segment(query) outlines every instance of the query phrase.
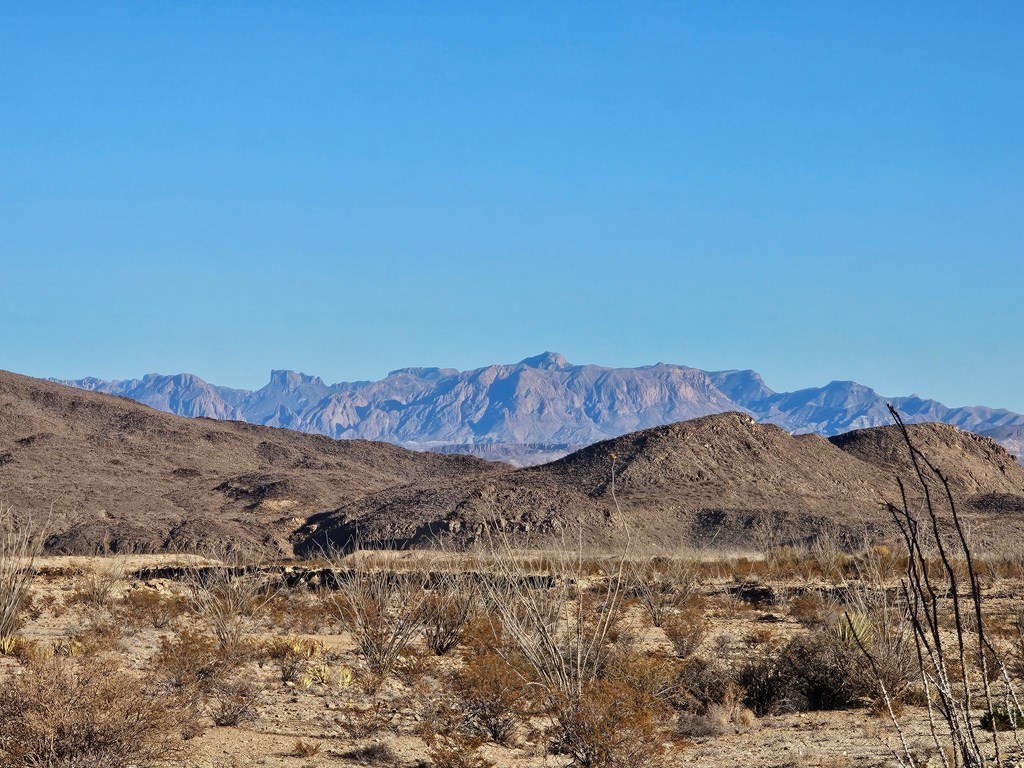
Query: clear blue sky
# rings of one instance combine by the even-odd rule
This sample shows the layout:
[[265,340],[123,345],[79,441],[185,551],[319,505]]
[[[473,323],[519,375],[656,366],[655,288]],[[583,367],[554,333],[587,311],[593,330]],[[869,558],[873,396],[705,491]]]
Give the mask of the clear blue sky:
[[17,3],[0,0],[0,367],[31,375],[110,378],[188,371],[220,384],[257,388],[275,367],[302,370],[335,381],[378,377],[409,364],[469,368],[557,349],[578,364],[637,365],[666,361],[706,368],[755,367],[780,391],[852,378],[891,395],[917,392],[954,404],[984,404],[1024,411],[1024,3],[679,2],[354,3],[330,2]]

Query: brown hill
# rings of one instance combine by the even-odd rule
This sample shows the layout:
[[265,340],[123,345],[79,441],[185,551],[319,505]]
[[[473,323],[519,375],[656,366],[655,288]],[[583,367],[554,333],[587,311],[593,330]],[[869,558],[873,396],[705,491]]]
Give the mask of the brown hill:
[[[543,546],[575,535],[581,524],[585,541],[593,546],[620,544],[627,529],[632,542],[639,547],[672,549],[693,544],[755,545],[808,541],[827,529],[853,540],[887,531],[891,521],[884,502],[898,500],[895,476],[909,473],[906,449],[892,439],[899,435],[888,428],[863,430],[858,440],[831,442],[815,435],[795,436],[740,413],[726,413],[646,430],[598,443],[550,464],[479,478],[452,479],[373,493],[315,520],[305,532],[318,541],[342,541],[357,535],[364,539],[421,542],[431,537],[450,538],[464,544],[481,538],[489,524],[496,523]],[[966,513],[1006,512],[1018,509],[1018,493],[1024,489],[1024,472],[991,440],[940,425],[923,425],[912,428],[923,449],[958,458],[949,463],[955,487],[964,493]],[[886,456],[854,449],[877,431]],[[943,454],[932,435],[942,435]],[[612,466],[615,470],[615,496],[612,492]]]
[[[828,440],[813,435],[797,436],[739,413],[726,413],[641,431],[593,445],[550,464],[518,470],[468,457],[411,452],[382,442],[344,441],[245,423],[176,417],[130,401],[0,372],[0,500],[40,515],[53,503],[49,547],[53,552],[178,548],[228,541],[268,544],[284,553],[305,552],[327,543],[343,545],[351,539],[424,543],[437,537],[468,546],[496,526],[543,547],[582,532],[589,546],[619,545],[627,534],[637,548],[672,549],[696,542],[747,546],[809,540],[826,528],[855,539],[889,526],[883,499],[896,500],[895,475],[908,476],[906,449],[893,428],[867,429]],[[1024,471],[993,441],[940,424],[911,426],[915,441],[948,475],[968,514],[998,520],[1001,532],[1020,530],[1024,509]]]
[[160,412],[124,398],[97,394],[0,371],[0,499],[22,513],[42,518],[53,504],[48,548],[55,552],[90,552],[100,548],[145,550],[195,546],[224,541],[260,542],[290,553],[292,533],[311,515],[346,505],[370,492],[438,477],[475,475],[505,468],[470,457],[417,453],[383,443],[344,441],[238,422],[183,418]]
[[[955,499],[965,510],[1000,511],[1024,510],[1024,469],[1008,451],[989,437],[981,436],[947,424],[931,423],[907,426],[912,442],[948,480]],[[895,425],[854,431],[830,438],[832,443],[847,453],[879,468],[887,475],[911,479],[912,467],[904,438]]]
[[[464,543],[482,535],[488,521],[496,521],[543,544],[583,526],[584,538],[592,545],[618,544],[627,532],[636,545],[673,548],[692,543],[750,543],[756,539],[794,538],[794,531],[811,526],[818,530],[828,520],[844,521],[848,528],[885,524],[879,489],[888,483],[882,472],[816,436],[793,437],[776,426],[760,424],[742,413],[726,413],[646,430],[592,445],[550,464],[484,478],[392,489],[369,495],[313,522],[319,537],[337,540],[356,535],[371,539],[421,540],[426,536],[449,532]],[[613,455],[616,493],[612,495]]]

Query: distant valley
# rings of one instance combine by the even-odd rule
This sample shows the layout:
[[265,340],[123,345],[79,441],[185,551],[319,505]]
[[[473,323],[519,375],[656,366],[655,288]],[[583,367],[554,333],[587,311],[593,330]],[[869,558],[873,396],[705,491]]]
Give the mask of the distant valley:
[[585,446],[631,432],[712,414],[737,411],[795,434],[815,433],[827,437],[856,429],[890,424],[885,402],[892,402],[910,423],[940,422],[990,437],[1018,457],[1024,456],[1024,414],[978,406],[953,408],[916,395],[888,398],[857,382],[839,381],[794,392],[776,392],[768,387],[757,372],[750,370],[709,371],[663,363],[634,369],[571,364],[560,354],[548,352],[510,365],[494,365],[467,371],[437,368],[407,368],[394,371],[381,380],[328,384],[316,376],[276,369],[265,387],[252,391],[215,385],[187,373],[172,375],[149,374],[139,379],[108,381],[92,378],[53,381],[90,391],[123,396],[176,415],[241,421],[345,439],[361,439],[387,442],[415,450],[468,454],[525,467],[552,461]]

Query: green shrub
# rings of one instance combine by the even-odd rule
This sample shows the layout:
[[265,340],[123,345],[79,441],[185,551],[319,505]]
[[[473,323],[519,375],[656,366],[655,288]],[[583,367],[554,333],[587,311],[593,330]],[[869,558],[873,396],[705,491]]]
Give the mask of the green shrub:
[[1024,716],[1019,710],[997,707],[990,711],[985,713],[981,719],[981,725],[984,730],[991,731],[1015,731],[1024,727]]

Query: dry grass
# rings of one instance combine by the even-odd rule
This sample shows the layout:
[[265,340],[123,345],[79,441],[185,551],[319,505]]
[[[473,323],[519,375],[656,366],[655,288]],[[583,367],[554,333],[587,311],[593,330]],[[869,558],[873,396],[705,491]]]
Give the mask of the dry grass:
[[[767,739],[792,739],[772,724],[790,711],[840,707],[870,715],[881,733],[884,711],[855,641],[862,640],[879,662],[902,718],[920,722],[926,701],[908,675],[903,606],[883,566],[860,567],[880,553],[849,552],[844,585],[794,574],[792,582],[753,580],[746,565],[739,580],[729,570],[736,558],[702,559],[695,579],[658,561],[659,573],[682,573],[685,581],[657,591],[688,598],[664,604],[660,628],[654,627],[649,606],[634,592],[619,560],[550,552],[533,559],[467,558],[460,573],[454,555],[400,559],[360,552],[359,562],[338,561],[338,588],[274,590],[274,567],[241,571],[260,600],[273,591],[268,610],[246,616],[237,641],[224,642],[208,612],[187,610],[182,597],[192,582],[138,584],[83,619],[86,602],[65,613],[53,593],[69,594],[87,571],[53,578],[38,594],[26,629],[0,664],[0,689],[10,689],[39,665],[66,664],[52,676],[84,697],[110,702],[94,673],[88,684],[69,682],[68,672],[101,667],[132,701],[173,701],[186,718],[153,719],[155,743],[171,748],[175,764],[208,767],[228,757],[188,756],[194,748],[208,756],[220,739],[277,741],[266,761],[305,759],[309,765],[338,764],[485,766],[659,766],[669,755],[723,749],[755,727]],[[1019,641],[1020,597],[997,579],[990,620],[1007,650]],[[775,600],[764,604],[749,601],[735,587],[774,591]],[[299,622],[320,632],[305,635],[289,617],[291,607],[312,614]],[[137,765],[159,764],[156,755],[131,757]],[[214,737],[181,738],[215,726]],[[839,619],[854,616],[853,634]],[[236,764],[256,763],[251,754]],[[471,600],[459,586],[470,585]]]

